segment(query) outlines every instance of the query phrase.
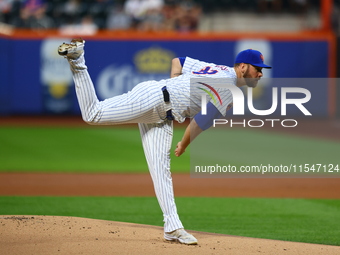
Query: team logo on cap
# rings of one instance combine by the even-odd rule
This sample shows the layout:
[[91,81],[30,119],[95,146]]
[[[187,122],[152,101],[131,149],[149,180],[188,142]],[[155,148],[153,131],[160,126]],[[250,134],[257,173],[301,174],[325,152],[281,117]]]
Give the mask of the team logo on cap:
[[260,59],[261,57],[262,62],[264,62],[264,58],[262,54],[260,54]]

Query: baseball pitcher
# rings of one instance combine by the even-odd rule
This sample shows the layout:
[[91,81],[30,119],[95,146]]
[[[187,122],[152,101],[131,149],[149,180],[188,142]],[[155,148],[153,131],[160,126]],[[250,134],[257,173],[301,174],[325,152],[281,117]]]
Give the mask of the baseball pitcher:
[[[182,123],[187,117],[192,119],[184,134],[182,139],[177,145],[174,155],[179,156],[184,153],[191,140],[212,125],[212,120],[218,116],[224,116],[232,104],[232,97],[230,92],[221,93],[223,104],[218,106],[210,101],[207,106],[209,114],[205,115],[200,114],[201,97],[196,96],[195,91],[190,91],[190,78],[227,78],[236,86],[246,86],[256,87],[258,81],[262,76],[262,68],[272,68],[263,63],[263,57],[260,52],[253,50],[247,50],[240,52],[236,58],[234,67],[230,67],[201,61],[188,57],[172,59],[171,78],[159,81],[148,81],[137,84],[132,90],[124,94],[101,101],[98,100],[93,84],[85,63],[84,52],[85,41],[81,39],[74,39],[69,43],[64,43],[58,47],[58,53],[68,60],[73,76],[77,96],[83,120],[88,124],[97,125],[114,125],[130,123],[138,123],[144,151],[158,201],[164,216],[164,239],[170,241],[177,241],[188,245],[197,244],[197,238],[185,231],[178,214],[175,202],[170,167],[170,152],[173,134],[173,120]],[[202,82],[201,87],[207,89],[213,89],[210,85]]]

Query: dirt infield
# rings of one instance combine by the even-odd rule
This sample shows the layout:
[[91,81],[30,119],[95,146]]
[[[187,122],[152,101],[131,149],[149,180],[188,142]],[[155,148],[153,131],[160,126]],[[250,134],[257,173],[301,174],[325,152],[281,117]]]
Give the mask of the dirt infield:
[[52,255],[57,254],[139,254],[143,255],[174,254],[202,255],[215,254],[232,254],[236,255],[253,254],[292,254],[311,255],[324,254],[331,255],[339,254],[340,247],[323,245],[289,242],[250,238],[232,236],[191,231],[199,239],[199,244],[191,246],[183,245],[177,243],[165,242],[162,238],[163,232],[162,227],[98,220],[71,217],[37,216],[0,216],[0,230],[6,229],[6,231],[0,231],[1,254],[28,254],[43,255],[48,254]]
[[[0,173],[0,195],[22,195],[37,196],[41,195],[62,196],[155,196],[150,174],[74,174],[52,173]],[[286,198],[319,198],[340,199],[340,178],[275,178],[271,179],[267,178],[215,178],[211,179],[203,178],[190,178],[190,174],[173,174],[174,191],[176,196],[222,197],[243,197]]]

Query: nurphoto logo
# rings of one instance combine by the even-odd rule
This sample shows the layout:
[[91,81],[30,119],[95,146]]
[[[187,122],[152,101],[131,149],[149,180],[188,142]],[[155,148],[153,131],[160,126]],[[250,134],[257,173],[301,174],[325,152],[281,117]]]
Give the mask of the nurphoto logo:
[[[221,88],[229,90],[232,96],[233,115],[245,115],[245,98],[244,94],[240,88],[232,84],[219,84],[214,88],[206,83],[199,82],[203,85],[210,89],[211,92],[206,89],[202,89],[205,93],[201,95],[201,115],[207,115],[207,102],[206,93],[210,96],[216,106],[216,101],[215,97],[218,98],[220,104],[222,105],[222,100],[220,95],[216,89]],[[298,87],[280,87],[280,100],[281,116],[287,116],[287,105],[294,105],[306,116],[310,116],[312,115],[304,105],[306,103],[310,101],[311,97],[310,91],[304,88]],[[232,127],[238,125],[253,127],[262,127],[266,122],[270,123],[271,127],[275,127],[275,123],[280,122],[281,126],[286,127],[295,127],[299,123],[294,119],[277,119],[269,118],[267,119],[254,119],[246,120],[244,119],[240,122],[236,122],[232,120],[222,119],[214,119],[213,123],[213,127],[220,125],[229,125]],[[247,107],[252,114],[259,116],[267,116],[274,113],[277,109],[279,101],[278,90],[277,86],[272,88],[272,104],[269,109],[261,110],[255,108],[253,101],[253,87],[247,87]],[[302,97],[293,99],[288,97],[288,93],[292,93],[302,95]]]

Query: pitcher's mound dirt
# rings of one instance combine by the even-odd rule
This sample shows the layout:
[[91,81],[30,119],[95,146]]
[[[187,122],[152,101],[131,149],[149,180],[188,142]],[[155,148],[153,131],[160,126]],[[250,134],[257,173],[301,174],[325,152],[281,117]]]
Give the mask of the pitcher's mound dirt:
[[99,220],[71,217],[43,216],[0,216],[0,253],[9,255],[20,254],[32,254],[36,255],[43,254],[104,254],[169,254],[173,255],[178,254],[255,254],[325,254],[329,255],[334,254],[340,254],[340,247],[324,245],[290,242],[261,239],[240,237],[191,231],[199,241],[198,245],[189,246],[177,243],[167,242],[163,240],[163,229],[160,227],[145,225]]

